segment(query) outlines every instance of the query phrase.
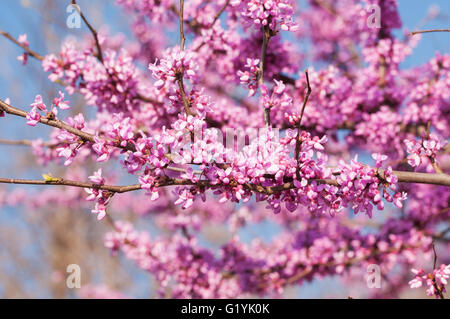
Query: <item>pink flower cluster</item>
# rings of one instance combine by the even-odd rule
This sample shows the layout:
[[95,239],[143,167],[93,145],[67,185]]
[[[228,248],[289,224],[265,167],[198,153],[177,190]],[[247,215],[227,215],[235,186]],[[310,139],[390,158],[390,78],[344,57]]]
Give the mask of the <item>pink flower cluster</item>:
[[150,72],[152,70],[153,77],[157,80],[154,84],[158,90],[170,90],[177,79],[182,78],[188,79],[195,82],[195,81],[198,76],[196,73],[198,67],[195,63],[195,53],[191,52],[181,51],[176,48],[167,50],[164,54],[165,58],[159,61],[155,61],[155,63],[149,65]]
[[[90,195],[85,199],[91,201],[95,201],[95,208],[90,211],[94,214],[97,214],[97,219],[102,220],[106,215],[106,207],[111,198],[112,193],[110,192],[95,188],[85,188],[85,191]],[[105,181],[102,175],[102,169],[97,170],[92,176],[89,176],[89,180],[93,182],[94,184],[99,186],[104,185]]]
[[[192,163],[202,165],[201,175],[209,186],[201,188],[195,185],[199,180],[190,167],[181,177],[191,182],[193,186],[180,186],[175,190],[178,197],[175,204],[183,204],[184,209],[190,207],[198,196],[204,197],[205,190],[210,188],[221,197],[219,201],[247,202],[254,193],[258,200],[265,200],[276,213],[280,212],[282,202],[292,212],[300,205],[308,205],[310,212],[337,212],[349,205],[355,208],[355,212],[362,211],[371,216],[372,204],[377,205],[379,209],[383,209],[382,197],[400,207],[406,195],[398,192],[396,187],[397,179],[390,168],[385,171],[385,180],[381,181],[375,170],[353,160],[350,165],[340,161],[338,168],[341,172],[337,178],[327,166],[327,158],[322,154],[327,138],[313,137],[305,131],[301,132],[301,143],[298,156],[298,162],[290,156],[296,147],[297,131],[288,129],[286,137],[277,140],[277,136],[270,130],[261,134],[241,150],[224,147],[215,130],[206,128],[206,123],[198,118],[180,116],[179,120],[173,124],[173,129],[163,130],[154,140],[144,135],[138,142],[136,151],[128,153],[124,163],[130,173],[138,172],[145,167],[145,172],[139,177],[142,187],[150,191],[152,199],[158,198],[158,189],[155,183],[159,176],[164,177],[163,169],[169,162],[170,157],[174,163],[184,165]],[[293,188],[274,192],[269,190],[284,185],[285,180],[292,180]],[[277,81],[273,92],[278,95],[284,91],[283,84]],[[339,186],[316,182],[315,179],[320,180],[326,179],[335,180]],[[186,144],[186,135],[195,137],[192,144]],[[395,191],[393,196],[386,192],[388,187]],[[169,149],[173,151],[168,158]],[[256,191],[260,186],[263,191]]]
[[428,296],[434,296],[439,299],[446,291],[445,287],[448,282],[447,280],[450,276],[450,265],[442,264],[438,269],[434,269],[432,273],[428,273],[421,269],[411,269],[411,271],[414,275],[414,279],[409,282],[410,288],[420,288],[425,283],[427,287],[426,292]]
[[408,157],[408,164],[415,168],[419,167],[423,163],[423,159],[426,158],[434,162],[439,151],[444,148],[447,142],[434,133],[430,133],[428,138],[424,137],[421,142],[414,140],[405,139],[404,143],[407,149]]
[[112,113],[128,113],[140,107],[140,101],[136,99],[138,92],[137,72],[130,56],[124,50],[119,54],[109,51],[104,52],[103,63],[92,55],[93,48],[86,49],[82,52],[78,50],[73,42],[66,42],[63,46],[58,57],[53,54],[46,56],[42,63],[44,71],[51,72],[49,79],[53,81],[61,80],[67,84],[66,88],[70,94],[78,90],[83,94],[88,104],[94,105],[101,110],[106,110]]
[[[369,217],[372,217],[372,202],[381,211],[384,207],[383,198],[389,202],[392,202],[399,208],[403,207],[402,203],[407,197],[405,192],[398,192],[397,185],[397,178],[392,172],[392,168],[385,169],[384,186],[382,190],[379,190],[380,182],[375,169],[357,162],[356,158],[349,164],[340,162],[340,173],[337,180],[342,190],[343,205],[346,207],[350,201],[355,213],[360,211],[366,212]],[[382,159],[387,157],[376,154],[374,156],[377,160],[377,167],[380,167]],[[395,192],[392,196],[387,191],[389,188]]]
[[59,92],[59,97],[54,98],[50,110],[48,110],[46,105],[44,104],[41,95],[36,95],[34,103],[30,104],[31,110],[27,114],[26,119],[28,119],[27,124],[31,126],[35,126],[40,121],[41,117],[40,111],[45,112],[45,117],[54,119],[58,113],[58,108],[62,110],[66,110],[70,108],[68,101],[64,101],[64,93]]
[[266,26],[269,26],[272,30],[297,31],[297,24],[293,21],[292,16],[294,12],[293,4],[291,0],[232,0],[230,4],[238,9],[240,14],[246,19],[246,25],[249,26],[253,25],[259,28]]
[[157,22],[163,22],[167,20],[170,12],[170,7],[173,6],[173,1],[169,0],[148,0],[144,1],[140,0],[116,0],[116,4],[124,6],[128,10],[136,13],[140,16],[149,18]]
[[246,84],[249,90],[248,96],[254,96],[257,91],[258,85],[257,78],[258,76],[260,60],[259,59],[255,59],[247,58],[247,62],[245,66],[245,71],[238,70],[237,74],[239,77],[241,84]]

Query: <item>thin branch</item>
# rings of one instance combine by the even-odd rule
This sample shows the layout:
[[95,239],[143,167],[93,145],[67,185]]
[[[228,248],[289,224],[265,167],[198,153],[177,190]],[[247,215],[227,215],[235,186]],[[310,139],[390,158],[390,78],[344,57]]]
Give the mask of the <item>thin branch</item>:
[[312,91],[310,84],[308,70],[306,70],[305,73],[306,78],[307,82],[307,92],[303,103],[299,120],[298,125],[299,128],[301,125],[301,123],[305,109],[307,103],[309,99],[310,95]]
[[[263,34],[263,42],[261,50],[261,55],[258,73],[257,76],[259,85],[263,85],[264,83],[264,74],[266,58],[269,41],[272,35],[272,31],[271,31],[269,26],[267,25],[262,28]],[[264,119],[266,127],[270,127],[271,125],[271,121],[270,116],[271,108],[270,107],[264,109]]]
[[[180,70],[180,72],[177,72],[176,77],[176,81],[178,85],[182,99],[185,112],[188,115],[196,115],[191,111],[190,107],[190,103],[186,95],[183,78],[183,71],[185,70]],[[185,46],[184,23],[184,0],[180,0],[180,9],[179,13],[180,27],[180,51],[184,51]]]
[[[40,123],[61,129],[63,129],[73,134],[78,136],[86,141],[95,142],[93,135],[77,129],[71,126],[66,123],[56,119],[52,119],[41,117],[39,121]],[[27,112],[14,107],[8,104],[1,100],[0,101],[0,109],[9,114],[18,116],[26,118]]]
[[[433,168],[436,173],[443,173],[443,171],[439,166],[436,161],[436,159],[432,156],[427,156],[431,163]],[[426,134],[426,138],[427,140],[430,139],[431,120],[430,119],[427,123],[425,134]],[[437,80],[439,77],[439,71],[438,74],[433,80]],[[428,96],[430,94],[431,88],[431,84],[430,84]],[[423,140],[422,142],[422,147],[423,145]],[[426,98],[422,99],[425,100]],[[434,82],[436,81],[431,81]]]
[[225,10],[228,5],[229,5],[230,1],[231,0],[227,0],[226,2],[217,13],[215,17],[214,18],[213,22],[211,23],[210,28],[214,26],[217,21],[220,17],[221,15]]
[[178,74],[176,79],[180,92],[182,99],[185,112],[187,115],[191,115],[193,116],[194,114],[190,108],[190,102],[189,102],[185,92],[184,84],[182,76],[182,73]]
[[[434,287],[437,292],[440,299],[445,299],[443,293],[442,289],[439,287],[436,281],[436,277],[433,275],[432,281]],[[435,245],[433,241],[432,245],[432,249],[434,254],[433,265],[433,269],[436,269],[437,261],[437,255]]]
[[180,31],[180,50],[183,51],[184,51],[185,45],[184,24],[184,0],[180,0],[180,10],[179,14],[180,26],[179,25]]
[[29,55],[38,60],[41,61],[45,58],[41,55],[32,50],[27,46],[26,46],[19,42],[13,37],[8,33],[1,30],[0,31],[0,35],[4,36],[5,37],[20,47],[28,53]]
[[[7,145],[16,145],[31,146],[37,141],[35,140],[14,140],[0,139],[0,144]],[[48,142],[42,142],[41,146],[42,145],[46,147],[53,148],[54,148],[62,144],[65,144],[65,142],[52,143]]]
[[[398,177],[398,182],[409,183],[431,184],[435,185],[450,186],[450,175],[444,173],[440,174],[438,173],[434,174],[414,172],[402,171],[393,171],[393,174]],[[378,169],[378,174],[377,174],[380,178],[385,179],[385,173],[383,169]]]
[[308,70],[306,70],[305,73],[307,86],[307,90],[303,103],[300,115],[300,117],[297,124],[297,135],[295,151],[295,156],[297,164],[296,175],[298,181],[300,178],[299,169],[300,171],[300,161],[299,157],[301,144],[302,143],[300,135],[301,131],[301,123],[305,109],[311,93],[312,91],[309,78]]
[[81,182],[56,178],[52,181],[40,180],[20,179],[16,179],[0,178],[0,183],[13,184],[41,185],[52,185],[69,186],[83,188],[90,188],[95,189],[106,190],[115,193],[122,193],[137,190],[142,188],[140,184],[124,186],[100,185],[92,183],[85,182]]
[[426,33],[443,32],[450,32],[450,29],[434,29],[430,30],[426,30],[416,31],[410,33],[411,36],[418,34]]
[[29,140],[12,140],[0,139],[0,144],[7,145],[22,145],[29,146],[33,145],[33,142],[35,141]]
[[[35,58],[41,62],[45,57],[41,55],[20,43],[15,39],[8,33],[0,30],[0,35],[4,36],[26,51],[29,55]],[[185,109],[189,111],[185,112],[189,115],[194,115],[190,109],[188,100],[187,100],[184,88],[184,84],[177,81],[179,86],[181,87],[180,89]],[[138,93],[135,98],[141,101],[159,106],[163,106],[163,103],[156,100],[152,98],[147,97],[139,93]],[[86,23],[93,34],[96,40],[97,49],[101,52],[101,48],[98,40],[97,33],[85,19],[85,23]],[[68,86],[68,84],[58,79],[55,82],[63,86]],[[179,16],[178,9],[172,7],[171,10]],[[97,55],[97,57],[103,65],[103,57],[99,57],[103,55]],[[106,69],[108,76],[112,75]]]
[[437,255],[434,242],[432,244],[433,253],[434,253],[433,265],[433,269],[436,269],[437,259]]
[[[97,49],[97,57],[103,64],[103,55],[102,51],[98,37],[98,33],[97,32],[88,21],[81,10],[81,8],[78,13],[79,13],[82,19],[89,29],[92,34],[94,38]],[[72,4],[77,11],[80,7],[77,5],[76,0],[72,0]]]
[[[60,120],[43,117],[41,117],[39,122],[46,125],[62,129],[79,137],[84,141],[95,143],[94,135],[75,128],[64,122]],[[18,116],[26,118],[27,112],[14,107],[8,104],[1,100],[0,101],[0,109],[9,114]],[[135,145],[129,143],[125,146],[121,146],[119,142],[114,142],[113,146],[131,151],[136,151]]]
[[[46,185],[57,185],[99,189],[110,191],[114,193],[121,193],[138,190],[142,189],[140,184],[129,185],[125,186],[101,185],[90,183],[67,180],[60,178],[55,178],[50,181],[42,180],[18,179],[0,178],[0,183],[13,184]],[[450,174],[444,178],[443,174],[431,174],[408,172],[403,172],[395,171],[393,172],[398,178],[399,182],[420,183],[443,185],[450,186]],[[221,185],[212,184],[209,180],[201,180],[197,182],[193,182],[189,179],[185,179],[162,177],[160,181],[155,184],[156,187],[161,187],[177,185],[194,186],[202,188],[217,187]],[[264,186],[247,183],[242,185],[249,190],[268,195],[272,195],[276,193],[297,188],[293,183],[286,183],[282,185],[272,186]],[[313,179],[309,181],[337,186],[339,186],[338,182],[334,179]],[[378,171],[379,178],[384,179],[384,171]]]
[[264,83],[264,75],[265,63],[269,41],[271,37],[271,31],[268,25],[267,25],[262,28],[263,33],[263,42],[261,50],[261,55],[259,68],[258,75],[258,81],[259,85],[265,84]]

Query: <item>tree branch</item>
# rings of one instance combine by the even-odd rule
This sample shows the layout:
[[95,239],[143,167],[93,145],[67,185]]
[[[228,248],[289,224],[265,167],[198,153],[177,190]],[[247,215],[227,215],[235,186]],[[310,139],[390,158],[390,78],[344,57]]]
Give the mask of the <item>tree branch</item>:
[[269,26],[267,25],[263,27],[263,45],[262,43],[260,62],[258,74],[258,81],[259,85],[260,85],[264,84],[264,77],[265,61],[267,53],[268,44],[271,36],[271,32]]
[[[98,189],[110,191],[116,193],[123,193],[142,189],[140,184],[129,185],[125,186],[101,185],[92,183],[67,180],[60,178],[55,178],[52,181],[40,180],[18,179],[0,178],[0,183],[13,184],[46,185],[56,185]],[[442,174],[432,174],[398,171],[392,173],[397,176],[399,182],[432,184],[439,185],[450,186],[450,175]],[[163,187],[176,185],[195,186],[202,188],[213,187],[217,187],[222,185],[212,184],[207,180],[201,180],[197,182],[193,182],[188,179],[184,179],[163,177],[160,181],[155,184],[156,187]],[[272,195],[276,193],[297,188],[292,182],[281,185],[273,186],[266,186],[256,185],[248,183],[244,184],[244,187],[252,191],[268,195]],[[312,179],[311,181],[337,186],[339,185],[336,179]],[[385,179],[384,170],[378,169],[378,178]]]
[[180,26],[179,24],[180,32],[180,50],[183,51],[184,51],[185,45],[184,24],[184,0],[180,0],[180,10],[179,14]]
[[[79,137],[84,141],[95,143],[96,142],[93,134],[90,134],[81,130],[77,129],[62,121],[57,119],[52,119],[41,117],[39,122],[46,125],[62,129]],[[0,109],[9,114],[18,116],[26,118],[27,112],[14,107],[8,104],[1,100],[0,101]],[[134,152],[136,150],[135,145],[129,143],[125,146],[121,146],[119,142],[113,142],[113,146]]]
[[95,189],[106,190],[115,193],[122,193],[137,190],[142,188],[140,184],[124,186],[100,185],[92,183],[85,182],[81,182],[56,178],[52,181],[40,180],[16,179],[0,178],[0,183],[15,184],[40,185],[54,185],[69,186],[83,188],[90,188]]
[[[103,55],[101,47],[99,41],[97,32],[88,21],[81,10],[80,8],[79,13],[82,19],[89,29],[92,34],[94,38],[97,49],[97,57],[103,64]],[[76,10],[78,11],[79,6],[77,5],[76,0],[72,0],[72,5],[76,6]]]
[[312,91],[310,84],[308,70],[306,70],[305,73],[307,86],[307,90],[303,103],[300,115],[300,117],[297,124],[297,135],[295,151],[295,156],[297,163],[297,165],[296,176],[298,180],[300,179],[299,172],[300,167],[298,166],[300,165],[299,158],[301,144],[302,142],[300,137],[301,129],[301,123],[305,108],[308,101],[311,93]]
[[220,17],[221,15],[225,10],[228,5],[229,5],[230,1],[231,0],[227,0],[225,3],[217,13],[215,17],[214,18],[213,22],[211,23],[210,28],[214,26],[217,21]]
[[19,42],[8,33],[1,30],[0,31],[0,35],[4,36],[5,37],[20,47],[28,53],[29,55],[38,60],[41,61],[45,58],[41,55],[32,50],[28,47]]
[[[185,111],[186,114],[194,116],[195,114],[191,111],[190,106],[190,104],[186,95],[185,90],[183,78],[183,71],[185,70],[182,70],[176,74],[176,81],[178,85],[182,99]],[[179,13],[180,27],[180,51],[184,51],[185,46],[184,23],[184,0],[180,0],[180,9]]]
[[411,36],[418,34],[426,33],[443,32],[450,32],[450,29],[434,29],[430,30],[424,30],[411,32],[410,35]]
[[[33,140],[12,140],[0,139],[0,144],[7,145],[15,145],[32,146],[35,141]],[[43,142],[42,145],[50,148],[54,148],[62,144],[65,144],[65,142],[53,143],[47,142]]]

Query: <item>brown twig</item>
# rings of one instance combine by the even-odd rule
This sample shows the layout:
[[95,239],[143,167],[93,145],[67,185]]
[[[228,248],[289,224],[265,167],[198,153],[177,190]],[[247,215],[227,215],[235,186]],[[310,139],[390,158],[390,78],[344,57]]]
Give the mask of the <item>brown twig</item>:
[[[194,114],[190,108],[190,103],[186,95],[183,78],[183,74],[184,70],[180,70],[176,75],[176,81],[178,85],[182,99],[184,107],[185,113],[188,115],[194,115]],[[184,23],[184,0],[180,0],[180,8],[179,12],[180,28],[179,26],[180,34],[180,51],[184,51],[185,46]]]
[[261,55],[258,73],[258,77],[257,75],[259,85],[265,84],[264,83],[264,77],[265,63],[269,41],[271,37],[271,31],[268,25],[267,25],[262,28],[263,34],[263,42],[261,50]]
[[437,259],[437,255],[434,242],[432,244],[433,253],[434,253],[433,265],[433,269],[436,269]]
[[72,0],[72,4],[76,10],[77,10],[81,17],[84,22],[89,29],[92,34],[94,38],[97,49],[97,57],[103,64],[103,55],[102,51],[98,37],[98,33],[97,32],[88,21],[79,7],[76,2],[76,0]]
[[430,30],[424,30],[411,32],[410,35],[411,36],[418,34],[426,33],[443,32],[450,32],[450,29],[434,29]]
[[[0,139],[0,144],[7,145],[16,145],[31,146],[37,141],[31,140],[12,140]],[[65,144],[64,140],[63,142],[54,143],[46,142],[42,142],[42,145],[46,147],[53,148],[54,148],[60,145]]]
[[27,46],[26,46],[19,42],[13,37],[8,33],[1,30],[0,31],[0,35],[4,36],[5,37],[20,47],[28,53],[29,55],[38,60],[41,61],[45,58],[41,55],[32,50]]
[[184,84],[182,76],[182,75],[181,71],[177,76],[176,81],[178,85],[182,99],[185,112],[188,115],[194,115],[191,109],[190,108],[190,102],[189,102],[185,92]]
[[179,21],[180,20],[179,26],[180,30],[180,50],[183,51],[184,51],[185,45],[184,24],[184,0],[180,0]]
[[[433,274],[432,280],[434,288],[438,294],[438,295],[440,299],[445,299],[443,293],[442,289],[439,287],[436,281],[436,278]],[[437,261],[437,255],[434,242],[432,244],[433,253],[434,253],[433,265],[433,269],[436,269]]]
[[[34,141],[30,140],[12,140],[0,139],[0,144],[9,145],[21,145],[30,146],[32,145]],[[50,145],[50,143],[46,143],[44,144]]]
[[20,179],[16,179],[0,178],[0,183],[13,184],[39,185],[52,185],[69,186],[83,188],[87,188],[105,190],[115,193],[122,193],[137,190],[142,188],[140,184],[124,186],[100,185],[92,183],[85,182],[81,182],[56,178],[52,181],[40,180]]
[[307,102],[308,102],[310,95],[312,91],[310,84],[308,70],[306,70],[305,73],[306,78],[307,82],[307,90],[306,94],[302,107],[299,120],[298,123],[298,127],[300,127],[303,116]]
[[[266,58],[269,41],[272,35],[273,35],[271,30],[269,26],[267,25],[262,28],[263,34],[263,42],[261,50],[261,55],[258,73],[257,76],[259,86],[264,84],[264,75]],[[270,113],[271,111],[270,107],[264,109],[264,119],[266,127],[270,127],[271,125]]]
[[308,70],[306,70],[305,73],[307,86],[307,90],[303,103],[300,115],[300,117],[297,124],[297,135],[295,151],[295,156],[297,164],[296,176],[299,181],[300,177],[300,173],[299,175],[300,165],[300,161],[299,157],[301,144],[302,143],[300,135],[301,131],[301,124],[304,112],[311,93],[312,91],[310,84]]
[[[140,184],[124,186],[100,185],[75,181],[65,180],[61,178],[55,178],[51,181],[40,180],[18,179],[0,178],[0,183],[17,184],[44,185],[58,185],[88,188],[94,188],[106,190],[116,193],[122,193],[142,189]],[[450,186],[450,176],[440,176],[446,174],[432,174],[395,171],[392,173],[398,177],[399,182],[420,183],[442,185]],[[196,186],[201,188],[216,187],[221,185],[216,185],[207,180],[201,180],[197,182],[193,182],[189,179],[169,178],[165,177],[154,186],[161,187],[177,185]],[[297,188],[292,182],[281,185],[273,186],[264,186],[247,183],[243,185],[246,189],[256,192],[268,195],[272,195],[276,193]],[[311,179],[310,182],[323,183],[336,186],[340,186],[335,179]],[[380,178],[384,179],[384,171],[380,170],[378,174]]]
[[[57,128],[62,129],[79,137],[84,141],[95,143],[95,139],[93,134],[90,134],[84,131],[77,129],[62,121],[57,119],[53,119],[44,117],[41,117],[39,121],[40,123]],[[14,115],[26,118],[27,112],[14,107],[8,104],[1,100],[0,101],[0,110],[2,110],[8,114]],[[137,150],[133,144],[129,143],[124,147],[120,145],[120,142],[114,142],[114,146],[131,151]]]
[[221,15],[225,10],[229,4],[230,2],[230,0],[227,0],[225,3],[217,13],[214,18],[213,22],[211,23],[210,28],[213,27],[220,17]]

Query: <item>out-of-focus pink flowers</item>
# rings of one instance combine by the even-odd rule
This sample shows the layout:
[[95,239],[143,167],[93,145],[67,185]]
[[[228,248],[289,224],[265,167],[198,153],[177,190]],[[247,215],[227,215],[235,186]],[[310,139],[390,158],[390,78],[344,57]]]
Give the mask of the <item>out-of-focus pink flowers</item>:
[[246,20],[246,25],[250,26],[253,24],[256,28],[260,28],[264,26],[269,26],[272,30],[297,31],[298,25],[294,22],[292,17],[294,12],[293,5],[293,1],[287,0],[233,0],[229,3],[233,6],[238,8],[239,12]]
[[[27,47],[29,46],[29,43],[27,39],[27,35],[25,34],[23,34],[19,36],[17,40],[19,43]],[[17,57],[17,60],[21,62],[22,62],[23,65],[26,65],[28,60],[28,53],[24,51],[22,55]]]
[[53,103],[56,107],[58,107],[62,110],[66,110],[70,108],[69,103],[68,101],[64,101],[64,93],[63,93],[60,91],[58,92],[59,96],[60,97],[54,98]]

